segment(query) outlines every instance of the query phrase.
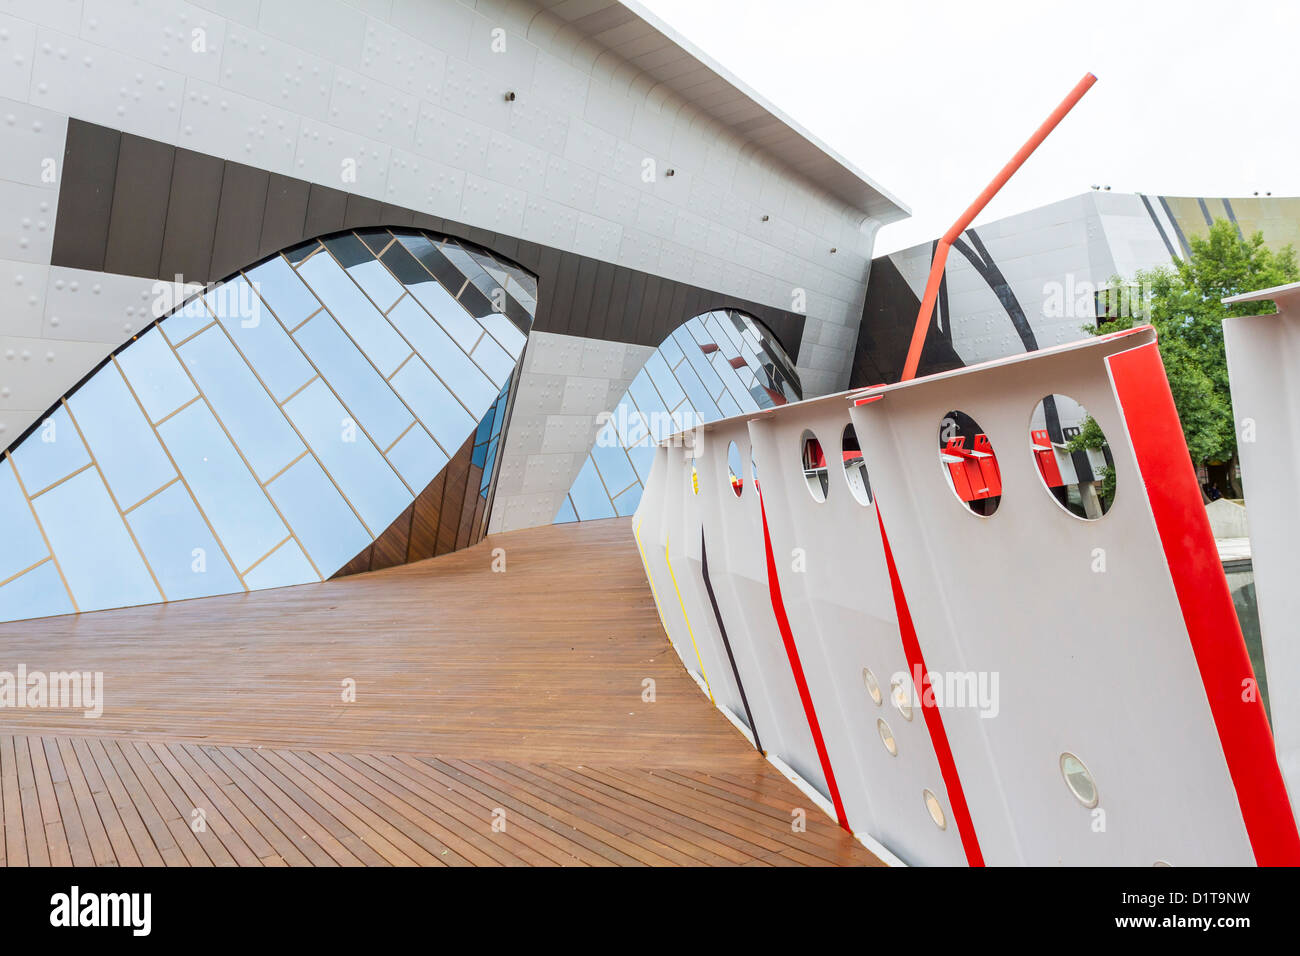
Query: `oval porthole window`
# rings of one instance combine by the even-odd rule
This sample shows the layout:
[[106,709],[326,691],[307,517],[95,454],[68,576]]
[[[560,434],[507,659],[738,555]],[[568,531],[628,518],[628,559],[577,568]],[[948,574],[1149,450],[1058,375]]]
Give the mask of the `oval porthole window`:
[[1031,449],[1038,473],[1048,491],[1060,506],[1077,517],[1094,521],[1107,513],[1113,503],[1116,487],[1114,463],[1105,435],[1098,424],[1080,403],[1064,395],[1048,395],[1034,407],[1030,421]]
[[896,741],[889,726],[886,721],[882,719],[877,719],[877,726],[882,742],[889,753],[894,756],[897,756],[898,750]]
[[983,428],[971,416],[955,409],[946,414],[940,422],[938,433],[938,448],[941,467],[947,484],[957,497],[972,513],[982,516],[991,516],[997,509],[1001,495],[1001,480],[998,462],[991,443]]
[[1098,791],[1091,773],[1079,758],[1073,754],[1067,752],[1060,755],[1060,769],[1065,781],[1071,792],[1085,808],[1092,808],[1097,806],[1099,799]]
[[826,502],[829,486],[829,476],[825,454],[821,444],[811,431],[805,430],[801,440],[803,473],[810,493],[816,502]]
[[842,444],[843,467],[848,485],[855,499],[862,505],[870,505],[872,501],[871,490],[865,460],[852,423],[844,429]]
[[905,677],[897,676],[891,680],[891,700],[905,720],[911,721],[913,716],[913,710],[911,688],[910,682]]
[[699,491],[699,475],[698,473],[696,460],[692,455],[691,462],[691,487],[693,494],[698,495]]
[[758,486],[758,478],[759,474],[758,467],[754,458],[752,448],[751,449],[751,476],[755,484],[756,490]]
[[742,495],[744,481],[742,459],[736,443],[731,441],[728,448],[728,462],[729,480],[732,491],[738,498]]
[[942,807],[938,799],[933,792],[927,788],[923,790],[923,798],[928,812],[935,825],[941,829],[946,829],[946,818]]
[[865,666],[862,670],[862,677],[864,685],[875,704],[880,705],[882,702],[882,694],[876,678],[873,672]]

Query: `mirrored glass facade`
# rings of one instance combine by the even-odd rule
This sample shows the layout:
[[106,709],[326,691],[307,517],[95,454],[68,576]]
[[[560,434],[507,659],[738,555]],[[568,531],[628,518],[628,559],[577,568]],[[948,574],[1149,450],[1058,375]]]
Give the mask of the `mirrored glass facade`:
[[651,355],[599,432],[595,444],[554,519],[556,523],[631,515],[637,507],[653,460],[653,448],[658,441],[684,428],[801,399],[801,387],[792,362],[768,330],[750,316],[736,310],[719,310],[696,316],[676,329]]
[[467,243],[411,230],[367,229],[333,235],[281,252],[200,293],[120,349],[59,403],[0,460],[0,621],[292,585],[329,578],[375,541],[430,485],[462,449],[472,449],[475,494],[484,504],[466,506],[483,526],[512,382],[536,309],[537,281],[525,271]]

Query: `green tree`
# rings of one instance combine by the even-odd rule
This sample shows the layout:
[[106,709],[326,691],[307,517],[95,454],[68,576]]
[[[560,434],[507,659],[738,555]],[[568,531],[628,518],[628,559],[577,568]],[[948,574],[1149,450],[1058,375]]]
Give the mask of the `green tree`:
[[1223,298],[1300,280],[1295,250],[1289,245],[1276,252],[1265,247],[1262,232],[1243,239],[1232,222],[1218,218],[1205,236],[1189,236],[1190,256],[1172,265],[1137,272],[1128,283],[1115,276],[1110,284],[1114,290],[1098,317],[1098,325],[1086,330],[1098,334],[1150,323],[1157,331],[1159,347],[1191,457],[1196,465],[1205,465],[1224,493],[1239,498],[1235,485],[1236,435],[1223,341],[1222,320],[1226,317],[1276,311],[1270,301],[1222,305]]

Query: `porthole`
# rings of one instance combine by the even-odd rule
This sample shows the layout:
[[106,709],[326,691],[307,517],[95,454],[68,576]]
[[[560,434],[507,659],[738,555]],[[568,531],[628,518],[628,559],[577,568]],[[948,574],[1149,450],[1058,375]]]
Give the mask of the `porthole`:
[[882,705],[882,694],[877,680],[873,672],[868,667],[862,667],[862,679],[867,691],[876,705]]
[[946,828],[946,818],[942,807],[938,799],[933,792],[927,788],[923,790],[923,798],[927,809],[931,818],[937,827],[942,830]]
[[992,445],[985,431],[972,417],[961,411],[952,410],[941,419],[938,431],[938,448],[941,470],[949,487],[966,508],[976,515],[990,516],[997,510],[1002,491],[999,465]]
[[888,724],[884,719],[877,719],[877,728],[884,746],[891,755],[897,756],[898,750],[896,741]]
[[891,700],[905,720],[911,721],[913,717],[913,708],[910,682],[904,677],[896,676],[891,681]]
[[1031,450],[1039,477],[1057,504],[1077,518],[1095,520],[1106,514],[1112,505],[1116,489],[1115,469],[1106,437],[1098,424],[1082,405],[1067,396],[1054,394],[1045,397],[1037,403],[1030,417],[1030,438]]
[[1086,809],[1096,807],[1099,801],[1099,794],[1094,780],[1090,772],[1080,759],[1071,753],[1061,753],[1059,764],[1064,780],[1072,793]]
[[849,424],[844,430],[842,442],[842,453],[844,471],[848,485],[853,496],[863,506],[872,504],[872,496],[866,464],[853,424]]
[[691,487],[693,494],[698,495],[699,491],[699,477],[695,458],[692,455],[691,462]]
[[825,454],[820,442],[811,431],[805,430],[801,439],[803,475],[810,493],[816,502],[826,502],[829,487],[829,474]]
[[737,498],[743,494],[743,468],[741,456],[736,443],[731,441],[728,448],[728,466],[730,486]]

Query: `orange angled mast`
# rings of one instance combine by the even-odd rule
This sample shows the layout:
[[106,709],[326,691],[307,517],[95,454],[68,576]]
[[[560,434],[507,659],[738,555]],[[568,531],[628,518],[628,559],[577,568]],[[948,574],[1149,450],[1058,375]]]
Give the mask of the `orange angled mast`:
[[1097,80],[1093,73],[1087,73],[975,200],[938,242],[907,356],[901,380],[906,381],[915,377],[951,244],[955,241],[994,196]]

